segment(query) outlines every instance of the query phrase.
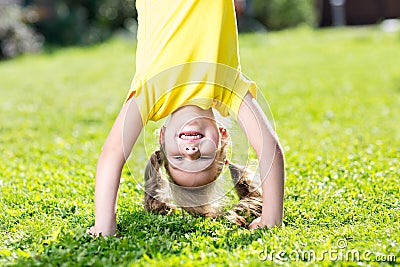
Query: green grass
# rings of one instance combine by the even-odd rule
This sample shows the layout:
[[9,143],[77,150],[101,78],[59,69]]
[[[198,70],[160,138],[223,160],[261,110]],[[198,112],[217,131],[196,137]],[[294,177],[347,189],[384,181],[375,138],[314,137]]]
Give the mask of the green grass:
[[[348,28],[313,31],[305,28],[261,35],[245,35],[240,37],[242,63],[245,74],[257,82],[273,111],[277,130],[285,151],[287,176],[285,202],[285,228],[251,231],[233,226],[224,221],[196,218],[180,213],[169,216],[159,216],[145,212],[141,204],[143,196],[142,176],[146,161],[145,153],[136,153],[129,168],[124,169],[118,202],[118,228],[122,237],[92,238],[84,232],[94,223],[93,204],[95,165],[102,145],[124,99],[134,72],[134,43],[115,40],[94,47],[61,49],[47,54],[25,56],[0,64],[0,266],[72,266],[76,265],[111,266],[134,266],[141,265],[184,266],[223,265],[228,266],[287,265],[346,265],[375,266],[400,264],[400,196],[399,187],[400,125],[400,35],[384,33],[374,27],[362,28]],[[325,251],[325,259],[293,261],[302,251],[304,255],[314,252],[319,259]],[[265,254],[273,252],[285,251],[281,259],[265,260]],[[352,250],[360,253],[360,262],[351,261],[349,254]],[[380,262],[385,255],[397,257],[395,262]],[[348,246],[340,250],[338,246],[345,240]],[[135,149],[143,152],[143,144],[139,143]],[[156,125],[150,125],[147,130],[150,134]]]

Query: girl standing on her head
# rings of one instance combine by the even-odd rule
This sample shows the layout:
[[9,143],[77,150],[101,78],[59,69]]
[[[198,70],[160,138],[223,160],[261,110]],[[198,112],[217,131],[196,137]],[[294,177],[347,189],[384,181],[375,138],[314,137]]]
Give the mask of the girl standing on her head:
[[[95,226],[90,229],[93,234],[112,235],[116,233],[116,202],[121,172],[123,166],[144,125],[150,120],[156,121],[170,115],[168,124],[160,130],[160,152],[151,157],[146,171],[148,179],[158,177],[159,169],[164,166],[171,182],[187,189],[196,188],[210,184],[217,178],[225,162],[224,149],[228,135],[227,130],[216,124],[212,108],[216,109],[224,116],[230,116],[237,120],[258,156],[262,193],[259,197],[262,204],[261,215],[250,224],[249,228],[280,226],[283,221],[284,165],[283,154],[277,138],[264,113],[256,102],[256,87],[254,83],[245,79],[241,73],[238,50],[238,39],[233,0],[137,0],[136,5],[138,12],[138,39],[136,65],[136,71],[129,94],[117,118],[105,143],[98,161],[95,192]],[[208,215],[204,210],[200,206],[200,213]],[[151,210],[151,205],[144,205]],[[199,211],[194,207],[193,213]]]

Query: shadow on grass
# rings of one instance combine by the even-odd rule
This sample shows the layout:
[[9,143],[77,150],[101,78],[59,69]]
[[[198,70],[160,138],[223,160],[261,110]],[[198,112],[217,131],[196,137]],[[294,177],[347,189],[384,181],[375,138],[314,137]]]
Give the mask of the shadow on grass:
[[265,234],[264,230],[249,231],[230,224],[225,221],[192,216],[178,212],[174,214],[165,216],[155,214],[142,210],[120,213],[118,224],[118,231],[122,237],[103,237],[95,238],[86,233],[86,228],[70,229],[61,229],[59,235],[51,240],[43,242],[38,246],[37,250],[28,257],[18,257],[12,265],[21,266],[86,266],[90,265],[97,266],[114,266],[128,263],[144,258],[156,259],[161,260],[173,256],[187,255],[195,253],[215,251],[220,249],[231,251],[238,248],[247,246]]

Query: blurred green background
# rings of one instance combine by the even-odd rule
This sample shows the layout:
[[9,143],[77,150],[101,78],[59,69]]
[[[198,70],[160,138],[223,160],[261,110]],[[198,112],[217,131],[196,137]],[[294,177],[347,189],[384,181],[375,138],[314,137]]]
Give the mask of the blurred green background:
[[[104,41],[115,35],[122,35],[133,39],[136,34],[137,24],[136,17],[135,0],[0,0],[0,58],[12,58],[22,53],[42,51],[43,47],[50,46],[88,45]],[[400,2],[396,0],[259,0],[235,0],[239,32],[260,32],[280,30],[306,24],[311,27],[370,24],[376,23],[385,19],[400,17]]]
[[[26,52],[37,52],[42,50],[44,46],[53,46],[88,45],[104,41],[115,35],[123,35],[131,38],[135,37],[137,28],[135,0],[4,0],[0,0],[0,58],[11,58]],[[316,21],[315,0],[235,0],[239,27],[240,31],[261,31],[282,29],[303,24],[314,26]]]

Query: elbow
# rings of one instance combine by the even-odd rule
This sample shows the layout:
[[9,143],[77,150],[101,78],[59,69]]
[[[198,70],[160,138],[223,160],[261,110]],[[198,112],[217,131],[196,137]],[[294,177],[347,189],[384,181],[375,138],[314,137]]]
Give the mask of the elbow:
[[281,157],[282,163],[284,160],[284,152],[282,147],[278,141],[277,141],[275,145],[275,153],[280,159]]
[[284,164],[284,153],[282,148],[278,141],[275,141],[267,147],[265,147],[261,150],[256,150],[256,152],[258,156],[261,160],[263,162],[278,162],[282,164]]

